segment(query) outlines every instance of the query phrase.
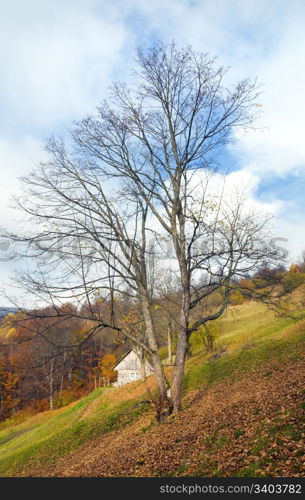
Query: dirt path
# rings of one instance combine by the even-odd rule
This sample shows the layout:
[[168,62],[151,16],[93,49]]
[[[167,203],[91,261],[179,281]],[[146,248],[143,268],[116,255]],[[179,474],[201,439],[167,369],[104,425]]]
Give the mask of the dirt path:
[[2,445],[21,435],[26,433],[34,429],[36,427],[31,427],[29,428],[17,431],[9,435],[1,440],[0,441],[0,445]]
[[299,357],[287,360],[285,365],[274,362],[265,366],[258,371],[246,374],[243,379],[229,386],[224,383],[217,384],[210,389],[188,395],[187,408],[177,416],[173,416],[161,425],[152,424],[153,414],[142,415],[136,422],[121,430],[112,432],[88,443],[76,452],[60,460],[52,470],[40,470],[30,475],[57,476],[118,476],[215,475],[228,476],[237,474],[255,464],[257,474],[268,475],[305,476],[305,394],[304,390],[305,358],[304,353]]

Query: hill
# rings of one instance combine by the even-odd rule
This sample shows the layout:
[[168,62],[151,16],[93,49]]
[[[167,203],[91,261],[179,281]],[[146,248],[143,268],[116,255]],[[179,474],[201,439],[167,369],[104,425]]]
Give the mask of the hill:
[[222,331],[214,355],[208,354],[198,346],[187,362],[184,386],[184,407],[181,413],[170,417],[160,425],[156,423],[152,406],[147,404],[148,392],[154,389],[153,376],[144,383],[136,382],[120,388],[99,389],[64,408],[39,414],[19,423],[9,420],[0,425],[0,475],[5,476],[234,476],[305,476],[305,394],[304,390],[305,358],[305,320],[295,322],[290,319],[277,317],[258,303],[248,303],[229,309],[223,321]]
[[7,315],[11,313],[14,314],[19,310],[17,308],[9,307],[0,307],[0,320]]

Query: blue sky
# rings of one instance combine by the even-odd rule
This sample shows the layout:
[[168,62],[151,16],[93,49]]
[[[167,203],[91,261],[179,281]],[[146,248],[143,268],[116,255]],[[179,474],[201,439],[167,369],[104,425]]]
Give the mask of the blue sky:
[[[110,83],[114,80],[128,80],[135,46],[148,45],[158,38],[168,42],[174,38],[180,45],[189,45],[218,57],[219,63],[230,67],[228,83],[247,77],[257,77],[262,86],[262,93],[259,100],[263,111],[259,130],[236,136],[236,141],[224,157],[234,171],[252,186],[252,196],[258,207],[276,214],[276,234],[287,239],[287,245],[291,258],[297,258],[305,247],[305,235],[303,231],[305,178],[305,145],[303,127],[305,112],[304,90],[305,86],[305,2],[301,0],[197,0],[156,0],[150,3],[139,0],[12,0],[0,0],[1,11],[0,26],[0,167],[1,176],[0,225],[13,226],[16,216],[8,206],[10,195],[19,190],[17,177],[26,173],[34,164],[43,158],[41,147],[52,132],[64,133],[72,122],[91,112],[102,98],[106,97]],[[0,261],[0,280],[5,280],[12,265]]]

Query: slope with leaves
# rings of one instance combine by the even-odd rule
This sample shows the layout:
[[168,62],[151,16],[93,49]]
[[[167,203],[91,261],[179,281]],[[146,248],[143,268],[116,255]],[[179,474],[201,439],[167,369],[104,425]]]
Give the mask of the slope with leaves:
[[38,415],[16,426],[11,424],[0,432],[0,475],[118,476],[126,475],[304,475],[304,425],[305,321],[296,323],[286,318],[279,318],[254,302],[230,308],[223,322],[223,328],[214,355],[208,354],[198,346],[196,354],[188,360],[184,386],[184,409],[179,415],[173,416],[160,425],[156,425],[152,407],[144,403],[148,398],[147,390],[155,387],[151,376],[145,384],[138,382],[116,389],[97,390],[79,401],[59,410]]

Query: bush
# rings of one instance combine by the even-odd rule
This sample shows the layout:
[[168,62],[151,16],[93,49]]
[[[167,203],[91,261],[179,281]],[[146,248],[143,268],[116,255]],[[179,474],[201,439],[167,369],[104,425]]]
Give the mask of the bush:
[[245,299],[241,292],[239,290],[235,290],[230,294],[230,298],[229,301],[231,305],[239,305],[243,304]]
[[64,390],[60,393],[62,394],[58,393],[56,394],[54,400],[54,408],[60,408],[65,406],[69,404],[75,399],[71,391],[65,390]]
[[290,271],[283,277],[282,281],[282,285],[285,293],[287,293],[291,292],[299,286],[304,283],[305,283],[305,273]]
[[191,334],[190,341],[190,348],[192,355],[198,349],[205,349],[209,352],[213,350],[214,348],[216,338],[219,336],[221,329],[221,321],[219,320],[209,321],[202,325],[196,330]]

